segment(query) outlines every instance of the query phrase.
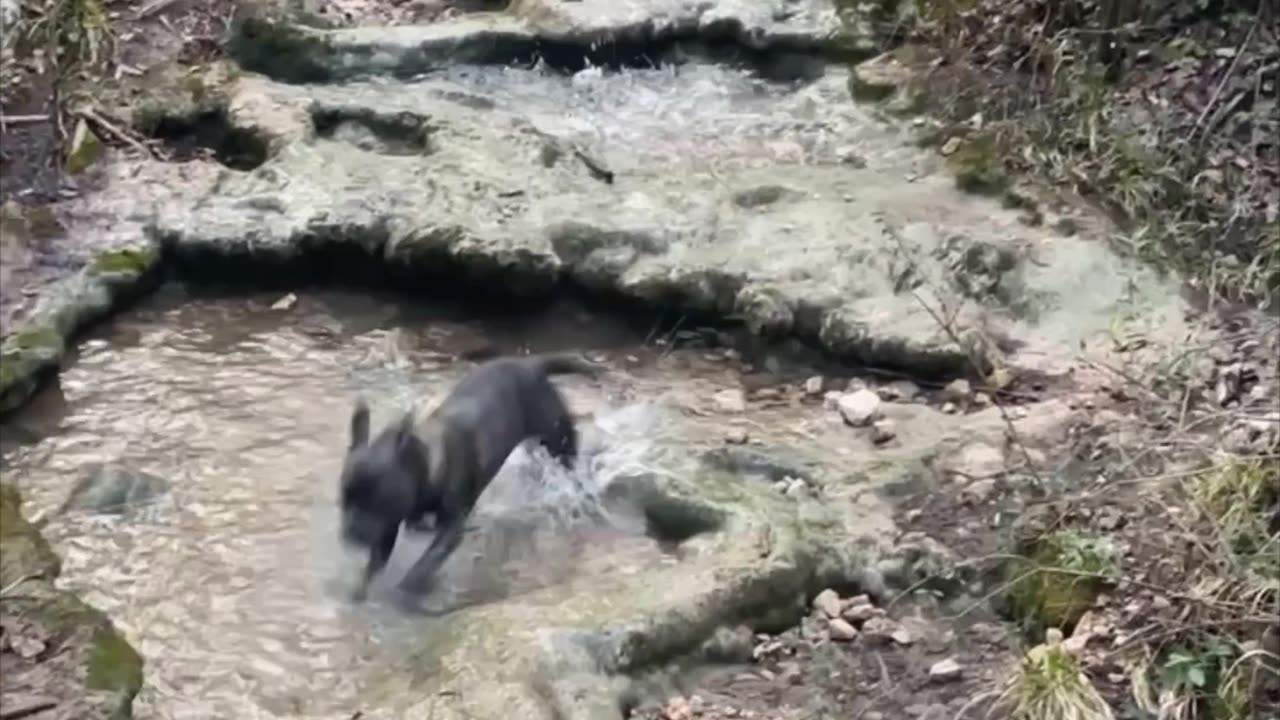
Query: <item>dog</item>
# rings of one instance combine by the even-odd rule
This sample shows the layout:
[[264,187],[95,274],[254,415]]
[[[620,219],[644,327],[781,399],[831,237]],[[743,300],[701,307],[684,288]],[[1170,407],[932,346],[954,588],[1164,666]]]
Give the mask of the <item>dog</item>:
[[418,596],[428,591],[433,576],[460,544],[466,522],[480,496],[517,445],[536,438],[566,469],[572,469],[578,451],[576,430],[564,400],[548,378],[570,373],[596,377],[600,368],[571,354],[495,358],[476,367],[457,384],[441,405],[418,426],[410,412],[369,440],[369,407],[362,398],[357,400],[350,421],[350,438],[341,475],[341,534],[346,543],[369,548],[369,558],[361,581],[351,600],[363,602],[371,580],[385,568],[402,525],[414,530],[425,529],[427,516],[434,516],[435,537],[398,586],[401,591]]

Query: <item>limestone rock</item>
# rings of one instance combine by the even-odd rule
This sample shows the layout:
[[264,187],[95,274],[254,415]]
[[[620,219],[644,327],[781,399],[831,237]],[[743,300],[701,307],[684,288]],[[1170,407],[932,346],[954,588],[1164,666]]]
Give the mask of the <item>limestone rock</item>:
[[969,381],[965,379],[956,379],[947,384],[943,389],[942,396],[945,401],[961,405],[967,403],[970,399],[972,391]]
[[867,389],[862,389],[841,396],[837,402],[838,411],[845,422],[850,425],[856,427],[866,426],[872,423],[878,416],[878,409],[881,401],[877,394]]
[[857,637],[858,631],[853,625],[842,619],[837,617],[830,620],[828,624],[828,628],[830,636],[833,640],[840,641],[847,641],[852,640]]
[[715,405],[719,411],[727,413],[741,413],[746,411],[746,401],[743,392],[739,389],[733,389],[732,388],[717,392],[712,398]]
[[897,435],[896,425],[893,420],[887,418],[874,421],[872,427],[872,440],[874,444],[879,445],[885,444],[893,440]]
[[841,616],[842,601],[835,590],[829,588],[822,591],[814,598],[813,607],[828,618],[836,618]]
[[121,514],[139,506],[152,502],[168,491],[169,484],[159,477],[122,466],[108,465],[92,465],[73,488],[61,510],[79,510],[88,512]]
[[930,668],[929,673],[930,679],[937,682],[951,682],[959,679],[962,674],[962,667],[954,658],[948,658],[933,664]]

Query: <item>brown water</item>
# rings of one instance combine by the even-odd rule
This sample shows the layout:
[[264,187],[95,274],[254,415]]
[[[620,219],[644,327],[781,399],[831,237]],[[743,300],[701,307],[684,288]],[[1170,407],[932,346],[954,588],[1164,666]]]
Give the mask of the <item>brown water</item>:
[[[361,559],[338,544],[334,520],[336,480],[352,402],[358,392],[372,400],[376,426],[414,400],[435,401],[471,364],[453,355],[485,346],[508,352],[580,348],[613,367],[599,383],[575,377],[557,379],[581,424],[593,471],[581,488],[519,451],[482,499],[475,531],[447,568],[443,609],[470,603],[528,603],[530,623],[555,616],[560,593],[624,591],[646,568],[678,561],[643,535],[633,517],[617,516],[608,528],[577,523],[563,508],[590,506],[599,484],[649,463],[657,445],[677,454],[693,443],[721,443],[727,424],[707,407],[715,393],[740,382],[715,352],[644,346],[644,332],[564,304],[526,315],[465,322],[467,308],[415,306],[338,293],[304,294],[290,310],[271,309],[280,295],[191,299],[172,288],[89,339],[61,379],[6,428],[5,474],[23,488],[28,516],[50,518],[45,533],[65,561],[61,583],[109,614],[147,658],[146,684],[135,709],[138,718],[349,717],[379,704],[363,693],[373,678],[396,672],[422,618],[407,618],[377,605],[352,607],[341,596],[358,573]],[[168,479],[173,490],[162,502],[125,518],[54,512],[93,462],[117,463]],[[392,559],[393,578],[430,536],[410,536]]]

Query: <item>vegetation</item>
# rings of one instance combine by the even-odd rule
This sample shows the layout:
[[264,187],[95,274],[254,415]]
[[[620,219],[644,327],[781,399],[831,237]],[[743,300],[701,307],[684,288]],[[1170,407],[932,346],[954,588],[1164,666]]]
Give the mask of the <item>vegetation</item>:
[[[1035,175],[1088,196],[1110,211],[1124,231],[1115,239],[1120,246],[1167,269],[1180,271],[1211,299],[1264,305],[1275,302],[1280,286],[1280,168],[1275,137],[1280,136],[1280,52],[1276,34],[1277,6],[1264,0],[1018,0],[917,0],[887,16],[894,27],[883,34],[930,46],[942,55],[921,67],[930,86],[931,112],[946,117],[951,135],[977,135],[994,144],[1000,166]],[[984,191],[999,174],[982,162],[977,171],[964,173],[963,183]]]

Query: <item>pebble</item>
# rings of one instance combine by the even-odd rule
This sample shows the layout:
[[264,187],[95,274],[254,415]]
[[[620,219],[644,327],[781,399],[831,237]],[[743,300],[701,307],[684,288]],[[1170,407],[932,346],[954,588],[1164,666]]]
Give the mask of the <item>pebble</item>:
[[882,645],[887,645],[894,641],[894,634],[902,629],[896,622],[886,617],[878,617],[872,616],[862,624],[862,631],[865,637],[871,642]]
[[823,393],[824,379],[820,376],[814,376],[807,379],[804,385],[805,393],[810,396],[819,396]]
[[713,397],[713,401],[718,409],[723,412],[730,413],[741,413],[746,411],[746,403],[744,395],[740,389],[727,389],[717,392]]
[[828,588],[820,592],[813,600],[813,607],[824,614],[828,618],[836,618],[841,616],[842,603],[838,594],[835,590]]
[[958,409],[954,403],[950,402],[947,402],[942,405],[941,410],[944,414],[955,414]]
[[841,613],[841,617],[848,621],[856,623],[862,623],[884,614],[882,610],[872,605],[867,595],[860,595],[851,599],[846,605]]
[[857,427],[869,425],[877,418],[880,399],[877,394],[864,388],[841,396],[837,402],[838,409],[843,419],[847,424]]
[[872,427],[872,442],[877,445],[882,445],[888,443],[896,437],[896,425],[893,420],[887,418],[874,421]]
[[857,629],[850,623],[840,618],[834,618],[829,621],[828,628],[831,638],[837,641],[848,641],[854,639],[858,633]]
[[288,293],[276,301],[271,306],[271,310],[288,310],[295,306],[298,300],[297,296],[293,293]]
[[930,679],[940,682],[949,682],[954,681],[960,678],[962,674],[962,667],[954,658],[948,658],[933,664],[930,668],[929,674]]
[[961,378],[948,383],[943,389],[942,394],[944,400],[959,404],[963,404],[969,400],[972,394],[972,389],[968,380]]
[[734,445],[741,445],[747,443],[749,439],[748,433],[744,430],[740,428],[733,428],[726,432],[725,439],[726,443]]

